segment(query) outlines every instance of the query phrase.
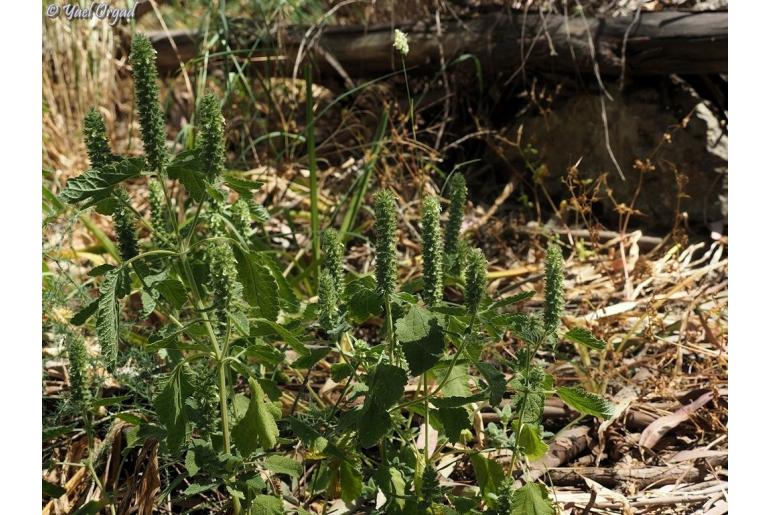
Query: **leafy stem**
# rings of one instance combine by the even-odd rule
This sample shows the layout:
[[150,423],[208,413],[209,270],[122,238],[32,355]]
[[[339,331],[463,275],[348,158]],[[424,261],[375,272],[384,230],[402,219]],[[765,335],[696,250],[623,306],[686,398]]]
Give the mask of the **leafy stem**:
[[[530,391],[529,385],[531,364],[533,358],[548,335],[544,334],[538,341],[534,348],[527,346],[527,357],[524,376],[526,384],[523,394],[523,398],[517,413],[517,422],[516,433],[514,443],[514,456],[518,456],[521,460],[521,453],[519,447],[521,431],[522,431],[524,411],[527,405],[527,401]],[[512,477],[515,466],[515,460],[511,459],[510,467],[508,471],[508,478]]]

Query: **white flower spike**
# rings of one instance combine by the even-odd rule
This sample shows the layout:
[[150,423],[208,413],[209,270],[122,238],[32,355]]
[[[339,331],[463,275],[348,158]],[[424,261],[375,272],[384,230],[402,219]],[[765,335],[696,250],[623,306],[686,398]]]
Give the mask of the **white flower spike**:
[[394,43],[393,45],[399,53],[400,52],[404,57],[408,54],[409,50],[408,39],[407,34],[398,29],[396,29],[394,33]]

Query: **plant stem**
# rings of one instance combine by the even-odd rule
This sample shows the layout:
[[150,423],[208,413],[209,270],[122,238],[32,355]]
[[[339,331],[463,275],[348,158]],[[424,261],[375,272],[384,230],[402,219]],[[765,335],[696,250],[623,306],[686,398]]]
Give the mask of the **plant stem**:
[[527,361],[525,367],[525,374],[526,388],[524,391],[524,395],[520,410],[518,412],[516,434],[514,445],[514,454],[511,458],[511,462],[508,474],[509,478],[513,476],[513,472],[515,465],[515,461],[513,458],[520,454],[519,447],[519,443],[521,431],[523,424],[523,413],[526,406],[530,386],[529,381],[531,363],[534,356],[545,338],[537,341],[537,345],[532,349],[528,347],[527,352]]
[[[223,452],[230,453],[231,447],[228,408],[227,402],[228,394],[224,356],[215,333],[207,312],[206,312],[201,300],[199,290],[194,275],[186,258],[186,250],[180,249],[181,260],[184,272],[191,286],[196,309],[200,312],[211,346],[216,358],[218,373],[218,385],[220,405],[220,413],[223,437]],[[241,508],[239,498],[232,496],[233,511],[236,515],[241,513]]]
[[305,70],[306,96],[306,140],[308,159],[308,165],[310,177],[311,228],[312,254],[313,265],[315,269],[316,283],[318,282],[318,272],[320,253],[320,227],[318,207],[318,186],[314,123],[312,82],[312,69],[310,63],[307,63]]
[[389,340],[389,354],[390,362],[393,363],[395,354],[396,341],[393,322],[392,311],[390,301],[390,299],[385,298],[385,305],[386,321]]
[[410,91],[407,72],[406,69],[405,61],[402,54],[401,60],[402,62],[402,68],[405,81],[406,90],[409,104],[409,117],[411,124],[413,138],[416,142],[416,131],[414,117],[414,103]]

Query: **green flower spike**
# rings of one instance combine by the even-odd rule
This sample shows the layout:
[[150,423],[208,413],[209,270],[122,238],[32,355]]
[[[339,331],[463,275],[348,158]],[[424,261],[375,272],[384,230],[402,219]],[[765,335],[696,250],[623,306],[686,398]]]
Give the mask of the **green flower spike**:
[[422,247],[424,291],[424,300],[429,307],[443,300],[443,273],[442,269],[443,245],[440,224],[440,217],[441,209],[437,197],[432,196],[424,199],[422,214]]
[[158,76],[156,66],[156,53],[149,39],[142,34],[135,34],[132,41],[130,60],[133,71],[136,103],[139,114],[144,151],[151,169],[161,171],[165,161],[165,129],[164,120],[159,101]]
[[235,258],[231,247],[226,242],[216,242],[207,249],[207,259],[209,266],[209,279],[208,286],[217,318],[223,327],[227,322],[227,312],[238,309],[242,296],[242,286],[238,280],[238,275]]
[[113,193],[117,201],[112,216],[119,248],[122,259],[126,261],[138,255],[138,245],[136,231],[136,218],[133,211],[130,208],[130,199],[128,194],[124,188],[118,187]]
[[449,210],[449,217],[447,225],[445,245],[445,254],[454,255],[458,254],[459,248],[460,232],[464,216],[464,213],[467,200],[467,188],[465,179],[463,175],[459,173],[455,173],[450,180],[449,189],[449,197],[450,201]]
[[225,170],[224,120],[219,100],[212,94],[206,94],[201,101],[198,114],[198,122],[200,133],[199,150],[208,176],[210,181]]
[[83,125],[83,134],[90,162],[93,169],[100,169],[116,161],[119,158],[112,153],[106,133],[104,121],[101,115],[95,108],[91,108],[85,115]]
[[477,313],[481,301],[485,292],[487,277],[487,261],[483,253],[480,249],[474,249],[469,253],[467,266],[465,274],[466,278],[465,299],[466,306],[469,312],[473,314]]
[[554,333],[559,326],[564,306],[564,290],[563,283],[564,265],[561,251],[557,245],[552,244],[548,248],[545,263],[545,302],[543,319],[546,333]]
[[77,405],[82,407],[88,402],[90,395],[87,370],[88,366],[88,360],[87,353],[83,339],[77,336],[69,335],[65,342],[66,351],[69,359],[69,371],[70,393],[71,400]]
[[149,193],[148,200],[150,211],[150,219],[157,245],[160,248],[168,248],[170,245],[170,230],[166,214],[166,208],[165,199],[161,184],[158,179],[150,179],[148,186]]
[[332,228],[328,228],[322,232],[321,237],[322,261],[322,266],[331,276],[334,282],[338,297],[342,297],[344,290],[344,269],[343,265],[344,245],[340,239],[337,231]]
[[395,291],[397,270],[396,257],[396,217],[395,196],[389,191],[383,190],[376,193],[374,198],[375,226],[376,274],[378,291],[387,300]]
[[319,296],[318,300],[319,308],[319,319],[321,327],[328,332],[336,327],[339,320],[339,313],[337,289],[334,279],[330,271],[325,269],[320,273],[319,284]]

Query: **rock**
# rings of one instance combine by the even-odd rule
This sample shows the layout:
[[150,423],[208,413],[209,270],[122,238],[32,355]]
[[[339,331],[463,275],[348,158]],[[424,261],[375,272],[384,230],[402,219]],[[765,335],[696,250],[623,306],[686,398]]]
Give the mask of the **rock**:
[[[684,85],[668,83],[660,88],[647,87],[630,89],[622,93],[616,88],[608,89],[614,100],[604,97],[611,148],[624,176],[624,181],[606,149],[605,128],[602,118],[601,98],[597,94],[579,93],[557,99],[545,114],[528,115],[508,129],[506,138],[517,141],[517,131],[522,130],[522,147],[532,145],[536,169],[542,165],[545,173],[544,184],[551,194],[558,198],[569,198],[569,193],[562,180],[570,167],[579,162],[579,177],[595,179],[606,173],[608,184],[617,203],[631,204],[639,182],[640,170],[645,169],[641,190],[633,207],[642,212],[634,221],[653,230],[668,230],[673,227],[678,213],[686,213],[689,225],[701,227],[726,218],[727,135],[705,103]],[[596,213],[611,226],[618,224],[613,202],[605,194]],[[528,170],[519,150],[507,148],[505,158],[518,169]],[[652,167],[639,166],[647,161]]]

